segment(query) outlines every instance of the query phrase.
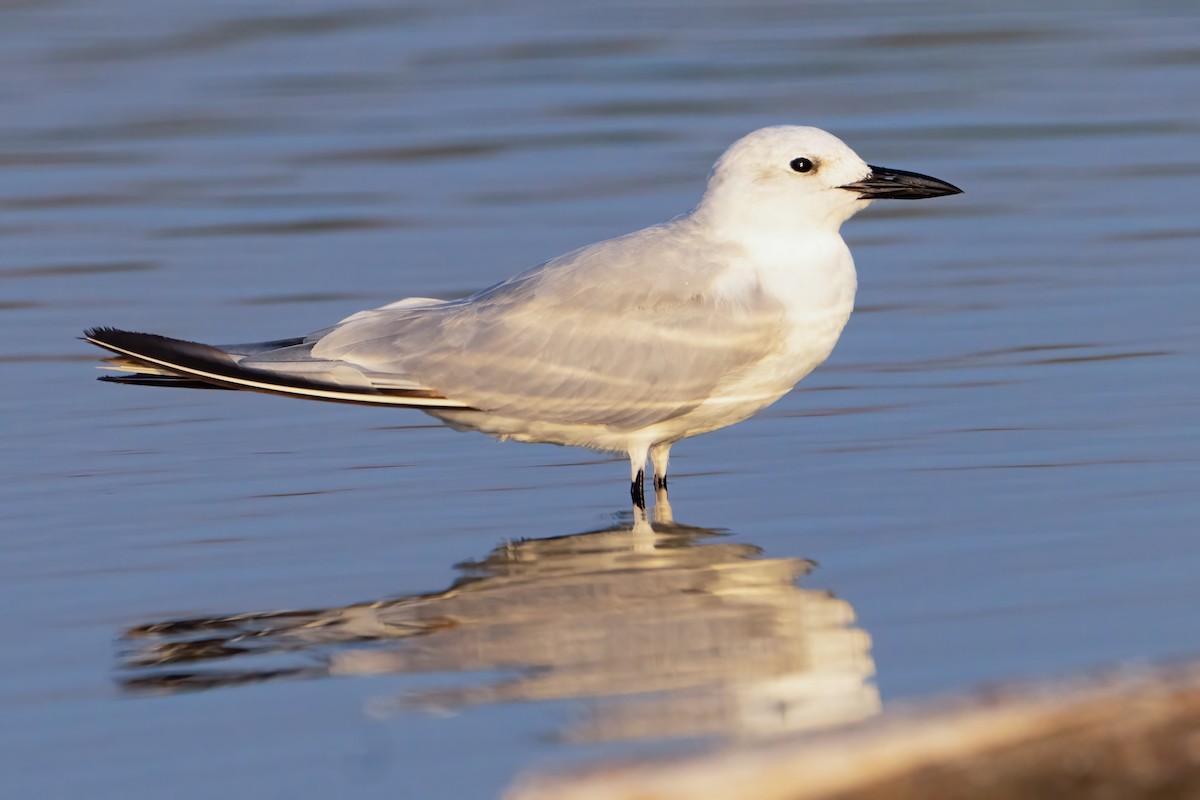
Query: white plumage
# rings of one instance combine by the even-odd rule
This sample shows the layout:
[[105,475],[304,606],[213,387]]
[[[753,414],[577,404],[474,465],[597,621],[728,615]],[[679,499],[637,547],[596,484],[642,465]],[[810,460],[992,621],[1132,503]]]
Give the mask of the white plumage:
[[715,165],[702,201],[692,212],[675,220],[571,252],[460,301],[411,298],[356,314],[327,329],[301,338],[218,348],[111,329],[89,330],[87,339],[120,355],[113,366],[135,373],[123,382],[207,384],[321,399],[418,407],[454,426],[521,441],[554,443],[629,453],[635,502],[641,503],[641,471],[652,448],[658,481],[664,485],[668,451],[673,442],[742,421],[778,399],[829,355],[851,313],[856,286],[853,260],[839,233],[840,224],[877,197],[926,197],[956,193],[956,187],[926,176],[869,166],[834,136],[814,128],[786,126],[759,130],[734,143]]

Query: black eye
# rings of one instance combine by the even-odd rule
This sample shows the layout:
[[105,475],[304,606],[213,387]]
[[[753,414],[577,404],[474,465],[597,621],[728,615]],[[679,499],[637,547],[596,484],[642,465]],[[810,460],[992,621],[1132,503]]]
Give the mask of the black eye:
[[793,171],[800,173],[806,173],[811,171],[816,167],[810,159],[801,157],[793,159],[790,163],[790,166]]

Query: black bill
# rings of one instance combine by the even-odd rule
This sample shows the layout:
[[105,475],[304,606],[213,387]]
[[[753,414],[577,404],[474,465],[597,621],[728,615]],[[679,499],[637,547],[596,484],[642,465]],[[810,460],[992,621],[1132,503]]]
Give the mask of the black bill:
[[859,191],[859,199],[921,199],[962,193],[961,189],[944,181],[923,174],[868,165],[872,172],[864,178],[838,188]]

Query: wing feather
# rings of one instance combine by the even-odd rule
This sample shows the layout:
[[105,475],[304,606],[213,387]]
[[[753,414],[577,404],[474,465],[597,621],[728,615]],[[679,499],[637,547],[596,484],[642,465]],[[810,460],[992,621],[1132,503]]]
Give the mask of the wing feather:
[[672,226],[662,226],[577,251],[461,301],[418,307],[395,306],[356,316],[310,340],[314,359],[345,360],[370,373],[400,376],[477,409],[526,420],[571,424],[595,424],[632,431],[686,413],[780,347],[786,318],[782,307],[762,292],[749,292],[732,302],[712,289],[732,256],[717,245],[700,246],[694,236],[683,236]]

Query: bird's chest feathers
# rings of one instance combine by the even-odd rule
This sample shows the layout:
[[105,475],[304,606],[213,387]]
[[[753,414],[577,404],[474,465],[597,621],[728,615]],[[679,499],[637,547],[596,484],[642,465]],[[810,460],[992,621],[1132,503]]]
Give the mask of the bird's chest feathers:
[[823,351],[822,359],[828,354],[852,311],[857,282],[853,259],[839,235],[799,239],[769,239],[753,241],[746,249],[746,257],[719,279],[714,287],[717,293],[735,306],[755,295],[784,310],[790,330],[786,350],[793,352]]

